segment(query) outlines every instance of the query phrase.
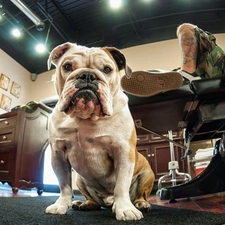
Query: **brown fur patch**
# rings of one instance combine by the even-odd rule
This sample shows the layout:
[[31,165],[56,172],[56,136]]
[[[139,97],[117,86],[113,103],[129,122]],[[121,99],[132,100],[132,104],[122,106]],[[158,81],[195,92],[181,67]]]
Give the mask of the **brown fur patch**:
[[136,152],[137,150],[136,149],[137,139],[135,127],[134,125],[133,128],[132,135],[131,135],[129,143],[130,143],[130,150],[128,154],[128,159],[129,157],[130,162],[134,163],[136,159]]

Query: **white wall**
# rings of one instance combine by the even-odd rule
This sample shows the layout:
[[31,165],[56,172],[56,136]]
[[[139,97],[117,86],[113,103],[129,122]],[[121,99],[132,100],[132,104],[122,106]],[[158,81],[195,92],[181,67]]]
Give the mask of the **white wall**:
[[[0,88],[0,101],[2,94],[7,94],[12,100],[11,108],[19,105],[24,104],[30,101],[39,101],[42,99],[48,98],[56,95],[55,87],[53,82],[48,82],[52,79],[55,69],[50,70],[38,75],[36,81],[31,81],[30,76],[30,72],[25,69],[19,64],[9,56],[0,49],[0,56],[1,60],[0,67],[0,73],[4,74],[10,78],[10,82],[9,89],[6,91]],[[131,67],[133,71],[137,70],[160,69],[170,70],[179,67],[181,63],[181,55],[177,39],[148,44],[138,46],[124,49],[120,50],[124,53],[127,60],[127,64]],[[20,97],[18,99],[10,94],[10,90],[12,81],[14,81],[19,84],[22,88]],[[225,34],[216,34],[217,42],[224,50],[225,48]],[[7,111],[0,109],[0,114]]]
[[[138,70],[158,69],[171,70],[181,66],[181,53],[177,38],[173,40],[171,40],[159,42],[148,44],[138,46],[124,49],[120,50],[125,54],[127,61],[128,65],[132,68],[133,71]],[[218,45],[220,45],[224,50],[225,48],[225,34],[218,34],[214,36],[216,36]]]
[[[139,70],[158,69],[171,70],[175,68],[180,67],[181,63],[181,54],[177,39],[165,41],[155,43],[147,44],[120,50],[124,53],[127,60],[127,64],[131,67],[133,71]],[[54,96],[56,93],[53,85],[48,84],[44,83],[51,78],[49,77],[53,74],[55,70],[52,70],[45,73],[39,74],[37,81],[35,81],[32,88],[33,92],[32,96],[35,100],[46,98],[50,96]],[[217,39],[217,43],[225,50],[225,34],[218,34],[215,35]],[[43,89],[43,92],[40,92],[41,85]]]
[[[3,74],[10,78],[10,81],[8,90],[3,90],[5,89],[0,88],[0,102],[3,94],[11,98],[12,100],[11,104],[11,108],[15,107],[15,106],[23,104],[27,102],[29,98],[29,93],[27,93],[27,88],[29,87],[30,79],[30,72],[28,71],[18,63],[12,58],[5,53],[1,48],[0,51],[0,60],[1,58],[0,65],[0,74]],[[10,93],[11,86],[13,81],[20,85],[22,87],[20,96],[17,98]],[[0,114],[4,113],[8,112],[0,108]]]
[[[12,102],[11,103],[11,108],[16,107],[14,106],[25,104],[30,101],[40,101],[40,99],[55,95],[56,94],[53,82],[48,82],[51,80],[54,70],[48,71],[43,74],[38,74],[36,81],[31,81],[30,76],[31,73],[23,67],[1,49],[0,50],[0,75],[3,74],[7,76],[10,80],[9,86],[7,90],[0,88],[0,103],[3,94],[11,98]],[[10,93],[11,87],[13,81],[21,86],[21,92],[19,98],[17,98]],[[0,114],[8,112],[1,108],[0,108]]]
[[40,74],[38,75],[36,81],[31,82],[30,87],[29,85],[30,99],[34,101],[39,101],[42,99],[49,98],[47,97],[55,96],[56,94],[54,83],[54,82],[51,81],[53,75],[55,71],[55,69],[48,71]]

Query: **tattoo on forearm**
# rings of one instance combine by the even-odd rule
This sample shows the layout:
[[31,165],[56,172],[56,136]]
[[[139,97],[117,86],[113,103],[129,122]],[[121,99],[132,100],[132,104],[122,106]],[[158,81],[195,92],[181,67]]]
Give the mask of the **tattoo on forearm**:
[[197,53],[197,42],[194,36],[190,36],[186,34],[184,34],[181,38],[181,44],[183,51],[183,64],[186,64],[192,61],[196,61]]

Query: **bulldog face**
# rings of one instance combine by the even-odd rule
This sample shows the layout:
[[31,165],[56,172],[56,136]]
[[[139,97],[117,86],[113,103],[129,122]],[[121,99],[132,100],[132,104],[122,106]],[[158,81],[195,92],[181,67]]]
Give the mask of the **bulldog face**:
[[132,72],[126,64],[125,56],[116,48],[90,48],[70,43],[66,43],[55,48],[51,53],[48,62],[49,70],[52,62],[56,67],[56,80],[55,84],[57,92],[59,96],[58,109],[71,117],[77,116],[83,119],[91,118],[92,120],[96,120],[100,117],[113,115],[113,97],[120,89],[120,81],[121,77],[119,70],[125,69],[125,73],[130,76]]

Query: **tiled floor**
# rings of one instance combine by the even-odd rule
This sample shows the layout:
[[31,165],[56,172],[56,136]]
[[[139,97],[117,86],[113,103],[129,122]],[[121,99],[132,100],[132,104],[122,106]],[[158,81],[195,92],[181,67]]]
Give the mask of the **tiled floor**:
[[[177,203],[170,203],[166,200],[160,200],[158,196],[152,195],[149,198],[149,202],[152,204],[168,207],[173,207],[178,208],[189,209],[197,211],[205,211],[212,212],[225,213],[225,193],[216,193],[218,194],[192,198],[190,199],[184,198],[186,199],[177,199]],[[10,187],[6,184],[7,185],[0,185],[0,197],[33,197],[37,196],[37,193],[35,189],[33,190],[21,190],[21,188],[17,194],[13,194]],[[54,193],[44,192],[41,196],[59,195],[58,193]]]
[[205,196],[191,198],[187,199],[188,198],[180,199],[176,199],[177,202],[175,203],[169,203],[169,201],[167,200],[160,200],[158,196],[152,196],[149,198],[149,202],[152,204],[160,205],[161,206],[179,208],[188,209],[198,211],[225,213],[225,194],[223,193],[217,193],[217,194]]
[[[5,184],[3,185],[0,181],[0,197],[34,197],[38,196],[37,192],[35,188],[31,190],[27,189],[29,190],[19,189],[19,190],[17,194],[13,194],[12,191],[11,187],[7,184]],[[55,193],[43,192],[42,196],[53,196],[51,195],[55,196],[60,194],[59,193]]]

